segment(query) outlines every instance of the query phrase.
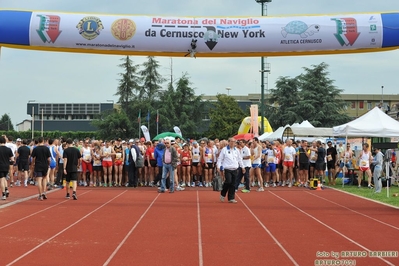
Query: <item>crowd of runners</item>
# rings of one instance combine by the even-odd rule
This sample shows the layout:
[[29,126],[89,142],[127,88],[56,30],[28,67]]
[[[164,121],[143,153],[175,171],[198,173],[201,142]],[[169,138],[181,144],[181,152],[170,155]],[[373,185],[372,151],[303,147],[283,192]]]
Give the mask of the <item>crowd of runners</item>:
[[[44,191],[56,188],[64,188],[73,187],[73,180],[78,186],[101,187],[160,187],[165,163],[165,151],[176,151],[177,158],[175,162],[170,161],[166,164],[173,164],[173,176],[169,172],[165,177],[172,176],[174,182],[170,182],[170,178],[166,178],[165,190],[180,191],[188,187],[211,187],[215,176],[220,175],[223,179],[223,170],[216,167],[217,161],[220,153],[223,148],[228,146],[229,141],[216,139],[183,140],[179,138],[174,139],[168,138],[150,141],[141,138],[123,140],[119,138],[112,140],[95,140],[88,138],[80,140],[50,139],[22,140],[18,138],[14,141],[12,137],[2,136],[0,140],[0,177],[4,201],[9,194],[9,187],[34,185],[41,186],[37,183],[43,182],[43,186],[39,192],[41,199],[47,198]],[[272,141],[261,141],[255,138],[251,140],[234,140],[234,146],[240,153],[243,165],[243,169],[239,167],[235,188],[247,194],[252,189],[263,192],[265,187],[288,186],[309,187],[309,180],[316,178],[322,181],[328,169],[327,180],[328,184],[334,185],[337,174],[346,168],[350,168],[354,154],[348,143],[346,149],[341,142],[334,148],[331,142],[324,143],[320,140],[316,140],[309,144],[306,140],[298,141],[287,139],[284,144],[280,138]],[[67,147],[73,147],[79,151],[76,161],[76,175],[67,178],[64,152]],[[371,187],[371,176],[370,165],[372,161],[372,155],[366,142],[358,159],[360,164],[360,170],[365,172],[368,178],[368,186]],[[37,169],[38,155],[35,149],[39,146],[47,147],[48,165],[43,169]],[[38,182],[37,177],[43,178]],[[77,188],[72,188],[75,193]]]

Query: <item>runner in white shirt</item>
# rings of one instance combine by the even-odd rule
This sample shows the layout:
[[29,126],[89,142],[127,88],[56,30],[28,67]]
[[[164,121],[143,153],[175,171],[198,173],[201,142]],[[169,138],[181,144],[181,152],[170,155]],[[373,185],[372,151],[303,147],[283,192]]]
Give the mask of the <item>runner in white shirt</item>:
[[257,179],[259,188],[256,190],[260,192],[264,191],[263,184],[263,180],[261,172],[261,165],[262,147],[258,142],[257,138],[253,140],[251,147],[251,155],[253,159],[252,160],[252,166],[250,172],[250,176],[254,178],[256,177]]
[[278,162],[278,160],[277,156],[278,152],[277,148],[273,145],[275,143],[271,143],[267,145],[266,158],[265,156],[266,164],[266,185],[267,187],[271,177],[273,181],[273,187],[276,187],[277,176],[276,175],[276,170]]
[[[13,158],[15,158],[15,156],[17,149],[17,145],[13,143],[13,139],[12,136],[5,136],[6,140],[6,142],[5,146],[11,149],[13,154]],[[9,175],[10,181],[10,187],[13,187],[14,179],[14,161],[12,162],[10,161]]]
[[238,189],[238,186],[241,180],[242,175],[244,177],[245,188],[240,191],[244,193],[249,193],[250,191],[250,186],[249,173],[252,165],[251,164],[251,153],[250,149],[246,146],[246,144],[245,140],[241,140],[239,143],[240,147],[241,147],[240,151],[243,163],[243,165],[245,169],[245,173],[242,173],[239,177],[236,183],[236,189]]
[[283,182],[282,186],[284,186],[287,178],[287,171],[288,173],[288,178],[289,180],[288,187],[292,187],[293,171],[294,164],[296,157],[296,151],[294,147],[292,145],[292,140],[288,139],[286,142],[286,146],[283,151],[283,178]]
[[[372,161],[372,157],[371,152],[367,149],[369,148],[369,144],[368,143],[364,143],[363,145],[363,149],[358,159],[359,159],[359,169],[367,175],[368,181],[368,188],[372,188],[371,183],[371,179],[372,173],[371,175],[370,165]],[[358,186],[360,189],[363,174],[362,174],[358,176]]]

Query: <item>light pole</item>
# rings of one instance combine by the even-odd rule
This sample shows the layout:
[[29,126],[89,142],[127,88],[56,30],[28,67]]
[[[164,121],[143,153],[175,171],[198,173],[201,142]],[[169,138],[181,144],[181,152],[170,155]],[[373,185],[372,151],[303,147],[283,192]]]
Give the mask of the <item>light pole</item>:
[[[32,106],[32,115],[31,128],[32,132],[31,137],[32,141],[34,138],[34,115],[35,109],[33,105]],[[35,102],[35,100],[29,100],[28,103]]]
[[41,112],[41,137],[43,137],[43,132],[44,124],[43,115],[43,111],[44,111],[42,107]]
[[7,126],[7,131],[11,130],[10,129],[10,114],[8,113],[7,112],[8,119],[7,123],[8,121]]
[[383,104],[384,104],[383,101],[383,92],[384,86],[381,86],[381,108],[384,109]]
[[228,93],[228,96],[231,89],[232,90],[230,87],[226,87],[226,89]]
[[[261,77],[261,127],[260,134],[264,134],[264,124],[265,100],[265,91],[264,93],[265,85],[265,72],[270,72],[270,64],[267,64],[266,70],[265,67],[266,58],[261,56],[261,71],[260,69]],[[263,16],[267,16],[267,3],[269,3],[273,1],[271,0],[254,0],[258,3],[261,4],[261,15]],[[267,78],[267,73],[266,76]]]

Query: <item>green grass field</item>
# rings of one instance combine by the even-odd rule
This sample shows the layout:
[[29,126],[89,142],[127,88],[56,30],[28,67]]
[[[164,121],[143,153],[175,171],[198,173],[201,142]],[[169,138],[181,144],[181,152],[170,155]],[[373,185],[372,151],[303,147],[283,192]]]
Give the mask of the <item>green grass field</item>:
[[399,198],[398,196],[394,197],[393,194],[398,193],[399,195],[399,187],[396,185],[391,186],[389,189],[389,197],[387,197],[387,189],[385,186],[382,190],[381,193],[374,193],[374,189],[370,189],[366,187],[363,187],[359,188],[356,186],[350,185],[346,185],[342,188],[342,182],[340,178],[339,177],[336,181],[336,185],[330,187],[340,190],[353,194],[374,200],[394,206],[399,207]]

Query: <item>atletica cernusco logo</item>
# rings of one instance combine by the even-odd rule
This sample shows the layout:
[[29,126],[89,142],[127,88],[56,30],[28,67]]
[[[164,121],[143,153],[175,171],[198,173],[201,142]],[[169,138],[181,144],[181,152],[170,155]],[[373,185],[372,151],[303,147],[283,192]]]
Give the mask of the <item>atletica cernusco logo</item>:
[[111,26],[111,32],[115,39],[122,41],[126,41],[132,38],[134,35],[136,31],[136,25],[133,20],[122,18],[124,19],[119,19],[113,22]]
[[91,40],[96,38],[104,28],[102,23],[100,19],[97,17],[91,16],[87,16],[80,20],[76,27],[79,31],[79,34],[83,37],[88,40]]

